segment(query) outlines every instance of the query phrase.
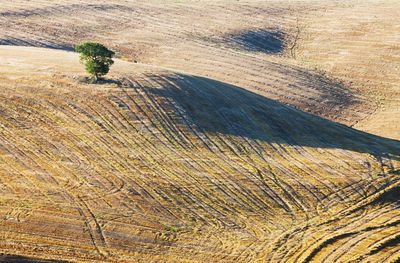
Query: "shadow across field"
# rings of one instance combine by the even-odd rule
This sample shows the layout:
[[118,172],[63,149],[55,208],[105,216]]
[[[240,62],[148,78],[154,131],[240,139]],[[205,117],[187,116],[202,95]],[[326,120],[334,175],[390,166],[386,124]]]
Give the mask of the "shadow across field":
[[6,262],[10,263],[14,262],[23,263],[56,263],[54,262],[63,263],[67,263],[67,261],[53,260],[44,260],[27,257],[23,256],[13,255],[0,255],[0,262]]
[[260,52],[274,54],[281,53],[285,47],[283,39],[284,39],[284,33],[280,31],[276,30],[277,31],[262,29],[254,30],[243,31],[235,35],[231,35],[225,40],[229,43],[231,43],[240,48],[248,51],[255,52]]
[[114,4],[90,4],[84,3],[86,4],[75,4],[53,5],[45,7],[33,7],[25,9],[22,9],[18,11],[8,11],[0,12],[0,17],[4,17],[12,19],[13,18],[21,18],[38,17],[53,16],[57,15],[64,14],[76,15],[76,13],[88,11],[95,12],[93,11],[101,12],[117,10],[124,11],[133,11],[133,9],[122,5]]
[[121,85],[122,85],[121,81],[120,81],[116,79],[112,79],[103,77],[99,77],[99,79],[95,82],[93,78],[89,76],[73,76],[72,79],[73,79],[80,83],[87,84],[102,85],[115,84],[120,86]]
[[400,187],[396,187],[396,188],[391,189],[382,194],[377,200],[374,201],[377,203],[382,203],[380,204],[387,203],[399,203],[400,201]]
[[55,43],[47,41],[43,41],[30,39],[16,38],[0,38],[0,45],[19,46],[35,47],[48,48],[59,50],[70,51],[74,51],[74,47],[72,45]]
[[314,115],[297,110],[291,107],[248,91],[242,88],[214,80],[198,76],[179,74],[165,74],[163,75],[147,75],[146,78],[160,85],[157,89],[150,85],[142,87],[144,91],[154,98],[161,96],[171,101],[188,116],[190,122],[202,132],[222,134],[273,143],[321,148],[343,149],[363,153],[368,153],[378,158],[385,157],[398,159],[400,155],[400,141],[384,138],[366,133],[322,118]]

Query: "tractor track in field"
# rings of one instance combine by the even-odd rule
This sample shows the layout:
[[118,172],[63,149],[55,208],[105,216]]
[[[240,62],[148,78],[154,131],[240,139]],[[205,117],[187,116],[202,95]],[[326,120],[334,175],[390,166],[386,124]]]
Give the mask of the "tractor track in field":
[[[54,178],[55,182],[63,182],[64,196],[75,203],[83,222],[83,230],[101,258],[107,261],[124,259],[118,253],[131,257],[131,251],[152,257],[168,247],[171,253],[185,250],[190,256],[212,254],[222,261],[250,261],[262,258],[266,252],[275,250],[271,243],[276,238],[286,229],[294,227],[294,232],[285,239],[287,243],[265,259],[272,261],[293,258],[305,260],[323,257],[327,260],[337,260],[356,250],[367,240],[393,230],[384,223],[397,218],[396,208],[362,208],[362,214],[350,213],[341,220],[346,223],[335,229],[332,238],[312,243],[307,247],[298,247],[290,242],[311,241],[316,228],[320,231],[332,231],[332,223],[318,225],[312,222],[318,218],[325,218],[333,208],[340,210],[350,209],[357,201],[387,187],[389,178],[394,178],[389,171],[397,169],[397,162],[387,158],[374,158],[367,154],[346,149],[315,148],[310,146],[317,143],[324,146],[330,135],[310,137],[307,147],[299,136],[287,137],[292,128],[288,125],[286,133],[274,133],[283,125],[282,120],[275,118],[281,114],[299,114],[293,109],[238,90],[230,85],[194,76],[175,75],[167,72],[120,79],[123,86],[90,93],[94,97],[81,98],[82,90],[73,91],[60,101],[47,97],[39,103],[33,102],[38,95],[30,97],[27,86],[21,88],[18,96],[29,96],[29,100],[15,99],[6,104],[5,96],[1,101],[4,117],[16,111],[12,105],[16,101],[22,105],[18,114],[2,124],[23,131],[16,122],[21,121],[33,132],[29,137],[15,144],[16,148],[29,144],[37,148],[41,145],[56,152],[71,153],[68,158],[64,157],[51,169],[45,163],[54,159],[55,153],[39,152],[32,156],[27,169],[46,166],[42,173],[54,174],[62,170],[68,177],[62,181],[59,175]],[[214,108],[213,120],[224,125],[211,127],[197,110],[196,102],[207,112]],[[379,223],[382,227],[374,229],[357,225],[377,215],[384,220]],[[254,130],[267,129],[269,135],[247,133],[247,128],[263,124]],[[342,233],[359,233],[344,247],[338,237],[352,238]],[[195,252],[196,243],[208,240],[208,252],[200,248]],[[169,224],[186,230],[173,234],[166,232]],[[7,150],[18,155],[17,163],[30,157],[20,151]],[[239,110],[227,111],[226,107],[234,100]],[[115,217],[119,206],[130,216]],[[243,129],[235,129],[234,119],[244,122]],[[185,235],[196,229],[200,235],[189,238]],[[264,116],[267,111],[269,117],[256,122],[253,116]],[[36,91],[51,94],[50,88],[42,87]],[[39,134],[38,124],[46,130],[46,137]],[[308,222],[305,228],[297,228],[301,220]],[[325,254],[325,247],[335,246],[335,250]],[[236,245],[229,243],[231,239],[243,240]],[[242,215],[253,214],[251,223]],[[296,120],[308,122],[308,118],[302,115]],[[12,134],[4,134],[3,139],[12,140]],[[35,217],[35,208],[25,221]],[[56,225],[63,217],[52,217]],[[36,179],[34,174],[30,179],[32,188]],[[371,154],[378,154],[377,149],[370,149]],[[195,93],[198,101],[189,100]],[[305,126],[308,131],[314,131],[311,126]],[[274,222],[275,217],[281,218],[281,222]],[[36,116],[38,121],[33,122],[31,116]],[[59,196],[47,195],[50,200]],[[57,239],[49,239],[49,245]],[[343,129],[339,126],[329,130]],[[270,107],[261,107],[266,102]],[[58,143],[54,138],[63,138]],[[9,93],[5,87],[4,96]],[[221,98],[214,95],[221,92]],[[243,94],[237,101],[237,94]],[[248,104],[251,99],[255,105]],[[54,205],[61,204],[59,199]],[[353,224],[356,230],[349,228]]]
[[[233,2],[207,0],[159,3],[155,1],[99,1],[94,4],[87,0],[57,1],[42,0],[34,2],[19,0],[0,5],[0,46],[0,64],[0,253],[28,260],[36,258],[90,262],[177,262],[214,260],[220,262],[315,262],[362,261],[390,262],[398,260],[399,226],[400,215],[398,197],[400,146],[395,127],[397,78],[390,70],[399,53],[393,45],[396,41],[395,10],[399,5],[393,1],[369,0],[359,4],[322,1],[317,4],[307,0],[295,3],[285,0]],[[88,39],[101,42],[117,51],[118,58],[110,73],[110,80],[98,85],[87,84],[81,77],[81,66],[76,55],[70,52],[75,44]],[[362,131],[371,131],[386,137],[375,136]],[[366,55],[371,51],[376,59],[372,60]]]

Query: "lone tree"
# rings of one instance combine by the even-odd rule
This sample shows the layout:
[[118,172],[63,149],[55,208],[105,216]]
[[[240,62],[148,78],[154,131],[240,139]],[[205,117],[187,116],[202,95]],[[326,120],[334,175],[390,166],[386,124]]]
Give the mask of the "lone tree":
[[102,44],[90,42],[86,42],[79,45],[75,47],[75,50],[80,53],[80,60],[85,66],[86,71],[93,76],[94,81],[97,82],[100,76],[106,75],[109,71],[110,66],[114,63],[113,59],[112,59],[115,53],[107,48]]

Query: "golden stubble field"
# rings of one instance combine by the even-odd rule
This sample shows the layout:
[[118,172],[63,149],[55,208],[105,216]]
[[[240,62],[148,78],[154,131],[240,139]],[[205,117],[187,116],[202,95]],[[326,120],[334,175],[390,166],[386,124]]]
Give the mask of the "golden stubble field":
[[[400,167],[399,24],[400,3],[396,1],[154,1],[18,1],[0,3],[0,207],[0,261],[89,262],[398,262],[400,250],[400,212],[399,207]],[[84,71],[77,54],[72,52],[73,45],[86,40],[99,41],[117,51],[118,58],[105,83],[94,85],[83,82]]]

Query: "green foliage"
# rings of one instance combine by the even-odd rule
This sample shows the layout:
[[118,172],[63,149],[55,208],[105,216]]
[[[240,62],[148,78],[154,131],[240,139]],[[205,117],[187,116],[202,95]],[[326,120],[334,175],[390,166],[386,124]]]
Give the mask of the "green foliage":
[[164,230],[168,233],[175,233],[179,232],[179,228],[178,227],[170,226],[165,226]]
[[75,47],[75,50],[80,53],[80,57],[81,61],[85,66],[85,70],[94,77],[94,80],[97,81],[100,76],[106,75],[109,71],[110,66],[115,62],[112,59],[115,53],[107,48],[102,44],[90,42],[86,42]]

